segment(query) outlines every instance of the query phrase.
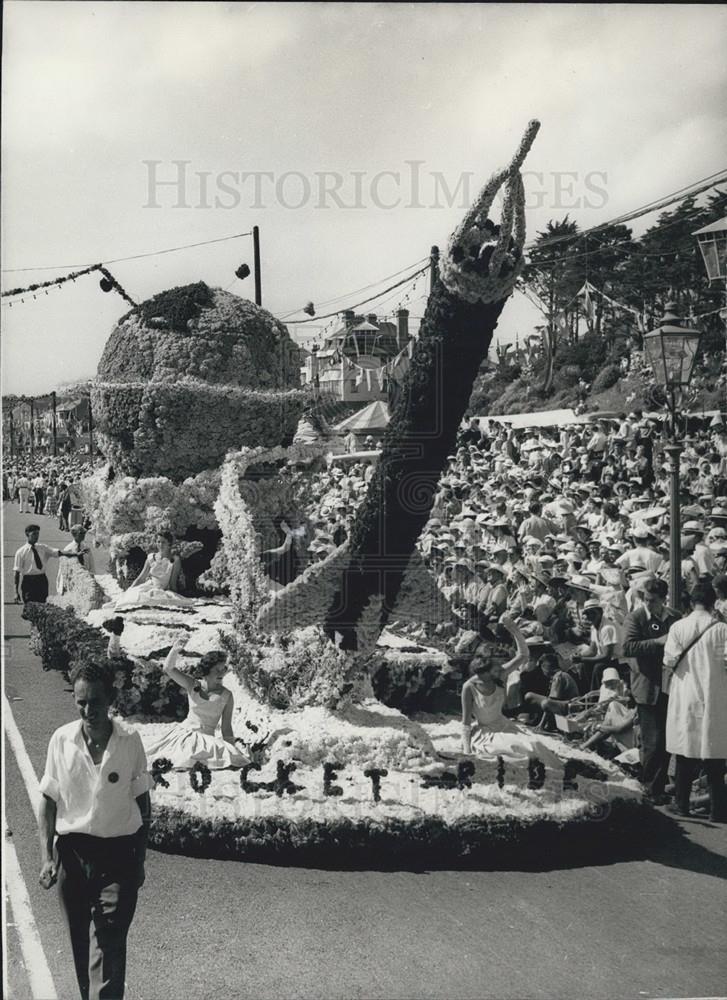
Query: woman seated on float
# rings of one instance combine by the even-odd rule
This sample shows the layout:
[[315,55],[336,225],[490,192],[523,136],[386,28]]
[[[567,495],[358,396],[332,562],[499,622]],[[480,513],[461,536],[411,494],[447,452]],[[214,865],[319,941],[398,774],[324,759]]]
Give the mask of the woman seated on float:
[[178,640],[170,650],[163,668],[164,673],[186,691],[189,701],[188,716],[164,736],[153,740],[144,737],[144,726],[141,730],[142,739],[150,766],[156,759],[165,758],[170,760],[174,769],[190,769],[198,762],[204,763],[210,770],[244,766],[251,763],[236,745],[232,729],[234,699],[231,691],[223,685],[222,680],[228,669],[226,654],[220,650],[204,654],[191,673],[185,673],[176,667],[177,658],[184,645]]
[[141,571],[132,584],[112,605],[114,611],[140,606],[188,606],[193,603],[192,599],[184,597],[177,592],[181,570],[181,561],[179,555],[172,552],[174,537],[172,533],[167,531],[160,531],[157,536],[158,550],[149,554]]
[[500,756],[510,759],[526,759],[534,755],[545,763],[563,765],[558,757],[539,740],[533,737],[529,731],[504,715],[507,678],[528,664],[529,650],[522,632],[508,615],[504,613],[499,622],[512,635],[516,645],[516,655],[506,661],[496,647],[481,642],[476,648],[469,665],[470,677],[462,688],[462,744],[464,753],[492,759]]

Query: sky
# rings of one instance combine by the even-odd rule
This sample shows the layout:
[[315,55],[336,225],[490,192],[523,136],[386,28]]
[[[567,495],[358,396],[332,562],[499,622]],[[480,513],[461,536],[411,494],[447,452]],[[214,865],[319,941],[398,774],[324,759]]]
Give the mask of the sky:
[[[261,229],[263,305],[282,318],[313,301],[319,314],[354,304],[371,292],[354,293],[425,260],[433,244],[443,246],[488,175],[508,161],[529,118],[543,123],[525,167],[529,237],[567,214],[585,228],[605,221],[727,167],[727,7],[720,5],[289,4],[32,2],[4,3],[2,121],[2,261],[4,290],[54,278],[85,265]],[[96,275],[2,309],[2,392],[38,394],[93,374],[114,322],[129,308],[115,293],[101,293]],[[253,263],[251,238],[108,265],[136,302],[170,287],[199,280],[252,299],[252,279],[236,280],[236,266]],[[515,295],[505,310],[496,335],[507,341],[531,333],[539,315],[525,299]],[[362,310],[385,315],[405,303],[415,321],[424,311],[426,288],[422,279],[413,293],[398,289]]]

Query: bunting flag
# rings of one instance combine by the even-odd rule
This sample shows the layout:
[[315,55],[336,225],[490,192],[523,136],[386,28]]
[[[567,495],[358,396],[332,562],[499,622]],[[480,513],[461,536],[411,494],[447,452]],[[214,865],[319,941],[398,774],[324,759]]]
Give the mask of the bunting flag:
[[355,384],[357,388],[362,384],[364,376],[364,371],[358,366],[354,364],[354,367],[358,369],[355,378]]
[[641,314],[639,310],[635,308],[616,301],[601,290],[592,285],[590,282],[586,282],[578,296],[584,291],[590,295],[596,294],[613,306],[624,311],[628,312],[637,317],[637,321]]
[[409,341],[407,347],[407,351],[409,359],[411,359],[413,355],[414,349],[414,343],[413,339]]
[[370,369],[367,369],[364,374],[365,374],[366,385],[368,392],[372,392],[372,373]]
[[591,293],[595,290],[588,280],[586,281],[578,294],[578,298],[582,299],[582,303],[584,314],[589,331],[592,331],[595,319],[595,304]]
[[380,392],[384,390],[385,374],[385,370],[382,366],[376,373],[379,388]]

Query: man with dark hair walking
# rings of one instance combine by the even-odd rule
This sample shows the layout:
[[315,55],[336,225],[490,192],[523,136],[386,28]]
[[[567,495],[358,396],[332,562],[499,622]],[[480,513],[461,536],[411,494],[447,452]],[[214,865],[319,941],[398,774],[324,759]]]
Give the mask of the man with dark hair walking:
[[40,783],[42,799],[39,815],[41,858],[40,884],[47,889],[58,882],[61,907],[69,932],[81,1000],[122,1000],[124,995],[128,933],[136,908],[138,891],[144,883],[144,866],[150,810],[149,790],[153,787],[140,734],[108,716],[114,697],[113,673],[106,664],[82,663],[71,672],[74,701],[81,719],[59,727],[50,738],[44,775]]
[[69,552],[50,547],[39,542],[40,526],[32,523],[25,527],[27,542],[16,551],[14,559],[14,572],[15,598],[16,603],[38,602],[45,603],[48,595],[48,579],[45,568],[51,558],[79,558],[79,552]]

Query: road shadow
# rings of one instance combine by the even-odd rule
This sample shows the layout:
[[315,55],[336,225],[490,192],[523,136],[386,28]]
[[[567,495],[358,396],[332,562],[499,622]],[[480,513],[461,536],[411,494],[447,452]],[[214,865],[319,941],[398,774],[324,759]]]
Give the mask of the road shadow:
[[560,824],[537,823],[517,829],[468,827],[458,830],[424,820],[415,831],[402,827],[397,833],[380,828],[332,831],[317,825],[304,830],[306,824],[284,823],[234,829],[233,825],[208,825],[195,831],[175,829],[172,821],[152,822],[150,847],[161,852],[228,861],[235,860],[270,866],[333,872],[367,871],[424,874],[435,871],[504,871],[536,873],[646,861],[727,880],[727,857],[691,840],[679,821],[648,806],[626,805],[598,821]]

